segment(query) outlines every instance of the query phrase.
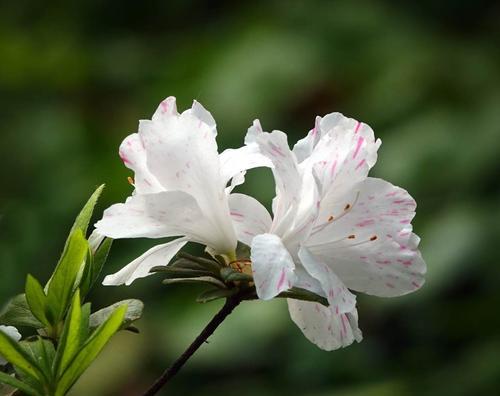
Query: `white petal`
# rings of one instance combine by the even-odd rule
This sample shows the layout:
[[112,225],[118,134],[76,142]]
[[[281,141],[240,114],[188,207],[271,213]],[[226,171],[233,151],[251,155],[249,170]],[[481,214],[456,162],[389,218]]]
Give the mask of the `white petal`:
[[271,216],[265,207],[252,197],[244,194],[235,193],[230,195],[229,198],[230,213],[238,240],[250,246],[254,237],[257,235],[267,233],[270,229],[272,222]]
[[169,118],[169,117],[178,115],[176,103],[176,97],[170,96],[162,101],[153,115],[152,120],[156,121],[160,121],[165,118]]
[[[221,170],[221,178],[226,183],[233,177],[241,175],[244,171],[258,167],[273,167],[272,162],[266,157],[260,153],[257,144],[251,144],[237,149],[226,149],[219,155]],[[245,179],[240,177],[237,185],[242,183]]]
[[190,232],[197,233],[201,224],[205,225],[201,211],[193,197],[186,193],[179,191],[170,191],[154,194],[140,194],[129,197],[125,204],[116,204],[105,210],[102,219],[95,224],[97,233],[114,239],[140,237],[156,238],[180,235],[184,235]]
[[141,139],[137,133],[134,133],[125,138],[120,146],[119,153],[120,157],[126,166],[134,171],[134,185],[138,193],[150,193],[162,191],[164,189],[154,175],[150,171],[147,165],[147,154]]
[[193,102],[192,108],[184,112],[192,115],[210,127],[215,135],[217,134],[216,127],[216,122],[211,113],[204,108],[200,103],[195,100]]
[[[0,325],[0,331],[1,331],[11,338],[16,341],[18,341],[21,339],[21,335],[18,330],[14,327],[12,326],[8,326]],[[0,366],[7,364],[7,362],[0,354]]]
[[92,252],[95,253],[105,238],[105,236],[100,234],[95,230],[91,233],[91,234],[88,239],[89,245]]
[[222,236],[225,241],[223,254],[235,248],[236,244],[236,237],[230,220],[226,194],[224,190],[226,182],[221,178],[214,126],[208,116],[204,114],[200,105],[196,103],[192,109],[181,114],[163,114],[161,118],[150,121],[142,121],[138,130],[147,152],[147,163],[150,170],[166,190],[177,190],[186,192],[195,198],[201,210],[213,225],[213,232]]
[[257,118],[255,121],[254,119],[252,126],[248,128],[247,133],[245,137],[245,144],[248,145],[252,143],[256,143],[256,140],[259,134],[263,132],[263,130],[259,120]]
[[377,152],[381,140],[375,140],[373,130],[367,125],[350,118],[345,117],[339,113],[332,113],[322,118],[316,128],[320,137],[310,155],[301,164],[301,169],[313,169],[321,187],[322,195],[332,192],[338,194],[346,191],[353,185],[367,177],[368,171],[375,163],[377,159]]
[[293,148],[293,153],[296,155],[298,162],[301,162],[312,154],[314,148],[321,137],[321,130],[319,126],[320,125],[321,117],[316,117],[315,126],[312,130],[310,130],[307,136],[296,143]]
[[356,296],[351,293],[337,275],[324,263],[313,256],[307,248],[301,248],[298,254],[302,264],[310,275],[319,281],[331,308],[336,314],[351,312],[356,306]]
[[418,250],[418,239],[411,231],[411,220],[415,213],[415,202],[406,191],[380,179],[368,178],[364,182],[358,183],[352,191],[339,197],[335,201],[323,200],[318,224],[313,229],[313,235],[306,243],[311,252],[329,265],[332,270],[341,278],[348,288],[365,293],[386,297],[399,296],[413,291],[422,286],[426,267]]
[[267,300],[271,299],[283,291],[288,290],[295,282],[296,278],[294,272],[295,265],[292,258],[279,237],[272,234],[261,234],[253,238],[251,249],[251,256],[253,276],[255,282],[257,293],[260,299]]
[[300,329],[309,341],[315,344],[321,349],[329,351],[350,345],[355,341],[361,342],[362,337],[361,332],[358,327],[358,320],[356,308],[347,313],[336,314],[332,307],[326,307],[318,303],[301,301],[300,300],[288,299],[288,305],[291,318]]
[[156,266],[166,266],[175,255],[187,242],[185,238],[180,238],[167,243],[155,246],[130,263],[118,272],[114,274],[106,276],[103,282],[103,285],[119,285],[123,284],[130,285],[134,280],[151,275],[150,270]]
[[297,162],[295,157],[289,148],[286,134],[280,131],[274,131],[271,133],[259,133],[256,138],[256,141],[262,154],[269,158],[274,166],[273,173],[275,180],[277,193],[274,207],[273,207],[275,223],[283,224],[283,220],[291,207],[296,208],[300,201],[300,196],[302,184],[301,176],[297,167]]

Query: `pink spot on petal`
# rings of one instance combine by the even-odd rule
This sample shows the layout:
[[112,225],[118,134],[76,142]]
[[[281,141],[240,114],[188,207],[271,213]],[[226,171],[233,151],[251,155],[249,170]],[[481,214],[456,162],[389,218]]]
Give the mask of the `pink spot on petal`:
[[362,167],[365,163],[366,162],[364,158],[363,160],[360,161],[356,167],[355,170],[357,170]]
[[285,279],[286,275],[285,272],[285,268],[282,268],[281,274],[278,283],[277,287],[278,291],[280,291],[285,283]]
[[357,143],[356,148],[353,154],[353,160],[357,156],[364,141],[364,139],[363,137],[359,137]]
[[358,121],[354,131],[355,135],[359,130],[360,128],[362,123]]

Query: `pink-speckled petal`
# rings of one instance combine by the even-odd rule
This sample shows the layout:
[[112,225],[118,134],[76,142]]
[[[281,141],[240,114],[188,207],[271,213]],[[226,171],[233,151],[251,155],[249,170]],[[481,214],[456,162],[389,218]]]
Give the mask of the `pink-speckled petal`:
[[188,241],[184,238],[180,238],[170,242],[153,247],[116,273],[106,276],[103,282],[103,285],[130,285],[134,280],[151,275],[150,270],[156,266],[166,266],[174,256]]
[[254,237],[251,246],[251,252],[252,268],[257,294],[260,299],[267,300],[271,299],[283,291],[288,290],[295,283],[296,277],[294,273],[295,266],[292,258],[279,237],[273,234],[262,234]]
[[352,191],[331,200],[322,200],[321,212],[310,239],[306,243],[311,252],[330,267],[350,289],[379,296],[389,297],[402,295],[414,291],[423,285],[426,266],[418,250],[419,239],[412,232],[411,221],[415,214],[416,203],[406,191],[380,179],[368,178],[353,187]]
[[302,264],[306,270],[311,276],[319,281],[323,290],[323,294],[328,300],[331,309],[338,314],[352,311],[356,305],[356,296],[350,292],[341,280],[332,270],[327,264],[319,260],[306,248],[302,247],[298,254]]
[[271,216],[267,210],[262,204],[252,197],[244,194],[235,193],[230,195],[229,198],[230,213],[238,240],[250,246],[254,237],[257,235],[267,233],[271,227],[272,221]]
[[292,320],[300,329],[307,339],[323,350],[330,351],[351,345],[355,341],[360,342],[362,339],[362,334],[358,327],[358,318],[356,308],[349,312],[336,314],[334,307],[326,307],[318,303],[288,299],[289,312]]
[[237,149],[226,149],[219,155],[221,171],[221,181],[225,184],[231,179],[235,178],[232,184],[232,188],[243,183],[244,181],[244,171],[258,167],[273,167],[272,162],[266,157],[260,153],[257,144],[250,144]]
[[224,189],[226,182],[222,178],[216,140],[215,122],[211,116],[199,103],[195,102],[190,110],[186,111],[181,114],[164,112],[160,118],[140,122],[139,132],[147,153],[147,167],[155,176],[165,190],[169,191],[176,190],[185,192],[194,197],[202,212],[211,224],[211,233],[221,235],[220,241],[225,241],[217,246],[209,246],[219,253],[226,253],[232,251],[236,245],[236,238],[229,215],[227,197]]
[[313,170],[319,183],[322,196],[332,192],[338,194],[346,191],[353,185],[367,177],[369,169],[375,164],[377,157],[377,151],[380,145],[380,140],[375,139],[373,130],[367,125],[350,118],[346,117],[339,113],[332,113],[316,121],[315,134],[319,137],[309,155],[301,163],[301,169]]
[[186,193],[178,191],[171,191],[152,194],[140,194],[132,196],[123,204],[116,204],[105,210],[103,217],[95,226],[97,233],[114,239],[139,237],[156,238],[185,235],[189,235],[198,242],[204,238],[210,238],[210,234],[214,234],[193,197]]
[[275,224],[283,225],[285,217],[290,214],[290,210],[295,211],[301,199],[301,192],[302,182],[300,173],[297,167],[297,162],[295,156],[289,148],[286,134],[280,131],[274,131],[271,133],[260,132],[256,137],[256,143],[258,144],[260,152],[265,156],[270,159],[273,165],[273,173],[276,184],[276,197],[273,204],[274,220]]
[[160,121],[165,118],[168,118],[173,116],[177,116],[178,114],[176,103],[176,97],[170,96],[162,101],[153,115],[152,118],[153,121]]
[[138,193],[152,193],[165,190],[164,189],[154,175],[150,171],[147,165],[147,154],[141,139],[137,133],[134,133],[125,138],[119,149],[119,154],[121,159],[128,168],[134,171],[134,187]]

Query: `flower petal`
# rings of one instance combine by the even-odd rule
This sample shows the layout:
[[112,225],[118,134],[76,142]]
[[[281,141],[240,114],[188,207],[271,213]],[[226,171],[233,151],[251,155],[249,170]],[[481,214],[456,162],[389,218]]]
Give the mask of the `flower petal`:
[[362,337],[361,332],[358,327],[358,317],[356,308],[346,313],[337,314],[332,307],[326,307],[318,303],[288,299],[289,312],[292,319],[309,341],[317,345],[321,349],[329,351],[348,346],[355,341],[361,342]]
[[302,184],[301,176],[297,167],[297,162],[295,157],[289,148],[286,134],[280,131],[274,131],[271,133],[264,132],[256,134],[255,140],[259,147],[261,153],[271,161],[273,165],[273,173],[276,184],[276,197],[273,203],[274,220],[275,224],[279,224],[286,228],[284,219],[293,220],[296,209],[302,196],[300,196]]
[[147,154],[141,139],[137,133],[134,133],[125,138],[120,146],[119,153],[121,159],[128,168],[134,171],[134,186],[138,193],[152,193],[162,191],[164,189],[154,175],[150,171],[147,165]]
[[223,246],[211,246],[216,249],[225,249],[218,253],[225,253],[234,249],[236,245],[236,237],[230,220],[226,194],[224,190],[226,183],[221,177],[217,148],[215,126],[213,119],[196,101],[192,109],[179,115],[175,113],[164,113],[150,121],[140,121],[139,132],[147,152],[147,166],[166,190],[177,190],[186,192],[195,198],[202,212],[212,225],[212,233],[217,233],[225,242]]
[[302,264],[306,270],[311,276],[319,281],[331,308],[336,314],[350,312],[356,307],[356,296],[351,293],[337,275],[324,263],[315,258],[308,249],[303,247],[300,250],[298,254]]
[[403,295],[418,289],[424,282],[423,276],[427,268],[418,250],[418,238],[411,231],[411,220],[414,216],[416,203],[406,191],[380,179],[369,178],[355,186],[351,192],[335,198],[334,200],[324,199],[321,204],[321,211],[318,223],[313,229],[313,234],[307,242],[308,249],[335,272],[350,289],[379,296],[388,297]]
[[154,267],[167,265],[175,255],[188,241],[184,238],[180,238],[170,242],[156,246],[150,249],[142,255],[130,263],[118,272],[114,274],[106,276],[103,282],[103,285],[119,285],[123,284],[130,285],[134,280],[151,275],[150,270]]
[[316,142],[308,157],[304,158],[300,165],[301,169],[308,169],[313,170],[319,183],[322,196],[332,191],[336,193],[347,191],[354,184],[366,178],[369,170],[375,163],[377,159],[377,152],[381,140],[375,140],[373,131],[368,125],[346,117],[339,113],[332,113],[316,121]]
[[283,291],[288,290],[295,282],[296,278],[294,272],[295,265],[292,258],[279,237],[273,234],[262,234],[254,237],[251,246],[251,256],[253,276],[255,282],[257,293],[260,299],[267,300],[271,299]]
[[[219,155],[221,170],[221,178],[225,183],[234,177],[239,175],[246,170],[258,167],[273,167],[272,162],[266,157],[260,153],[257,144],[251,144],[237,149],[226,149]],[[244,182],[244,178],[239,178],[238,183],[233,186],[241,184]]]
[[105,210],[102,219],[95,224],[97,233],[114,239],[139,237],[156,238],[183,235],[194,235],[197,242],[201,235],[208,234],[212,232],[194,198],[188,194],[180,191],[169,191],[153,194],[140,194],[129,197],[125,204],[116,204]]
[[250,246],[254,237],[257,235],[267,233],[271,227],[272,221],[271,216],[267,210],[262,204],[252,197],[244,194],[235,193],[230,195],[229,198],[230,213],[238,240]]

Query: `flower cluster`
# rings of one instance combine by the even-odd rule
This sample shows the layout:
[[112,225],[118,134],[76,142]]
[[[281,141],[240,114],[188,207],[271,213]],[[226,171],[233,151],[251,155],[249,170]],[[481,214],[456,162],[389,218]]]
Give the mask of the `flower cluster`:
[[[258,298],[266,300],[287,295],[290,316],[309,340],[325,350],[333,350],[361,340],[354,291],[382,297],[394,297],[415,291],[423,285],[426,267],[418,249],[419,238],[413,233],[411,223],[416,207],[415,201],[406,191],[380,179],[368,177],[369,170],[375,164],[380,143],[368,125],[336,113],[316,118],[314,128],[290,150],[286,134],[280,131],[264,132],[257,119],[248,130],[243,147],[218,153],[216,124],[211,114],[195,101],[192,107],[181,114],[177,112],[175,98],[169,97],[161,103],[151,120],[140,121],[138,131],[125,139],[119,150],[121,159],[134,173],[132,194],[124,203],[111,206],[96,225],[96,233],[112,238],[179,238],[155,246],[116,273],[105,278],[105,285],[131,284],[134,280],[149,275],[155,267],[167,265],[188,241],[203,244],[210,255],[226,266],[251,275],[251,284]],[[272,202],[272,217],[263,205],[250,196],[233,192],[234,187],[244,182],[245,171],[257,167],[271,168],[276,184],[276,196]],[[320,297],[322,302],[293,298],[292,290],[301,290]],[[238,242],[250,246],[250,255],[242,261],[235,252]]]

